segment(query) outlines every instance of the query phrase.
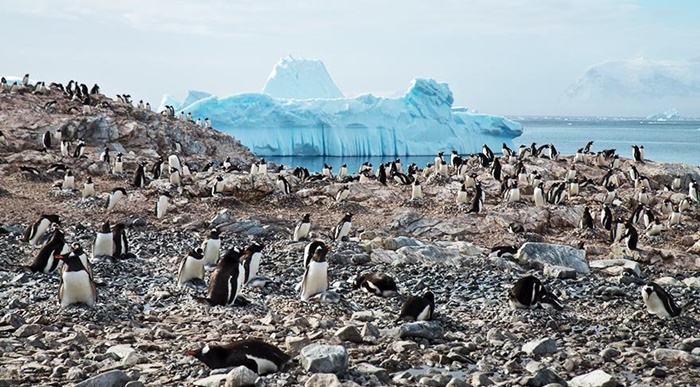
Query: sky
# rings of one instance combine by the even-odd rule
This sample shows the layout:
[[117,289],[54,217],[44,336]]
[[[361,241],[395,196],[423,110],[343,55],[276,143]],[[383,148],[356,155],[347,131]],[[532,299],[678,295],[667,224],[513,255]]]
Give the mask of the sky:
[[[676,61],[700,57],[700,0],[430,0],[359,0],[353,1],[309,0],[284,1],[278,0],[112,0],[0,0],[4,16],[0,28],[5,48],[0,56],[0,74],[20,76],[29,72],[34,79],[66,82],[72,78],[91,85],[97,81],[106,95],[129,94],[157,106],[164,93],[182,101],[188,89],[203,90],[219,96],[260,91],[275,63],[285,55],[322,60],[338,87],[347,97],[369,92],[390,97],[402,94],[416,77],[429,77],[449,84],[457,104],[490,114],[532,115],[596,114],[561,106],[560,97],[591,65],[613,60],[624,60],[640,57]],[[673,106],[659,106],[659,112]]]

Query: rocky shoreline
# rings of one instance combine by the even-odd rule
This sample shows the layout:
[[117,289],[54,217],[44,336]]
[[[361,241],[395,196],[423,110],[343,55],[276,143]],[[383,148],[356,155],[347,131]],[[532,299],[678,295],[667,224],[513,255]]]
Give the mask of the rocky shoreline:
[[[249,377],[238,370],[212,370],[185,353],[206,343],[224,343],[243,338],[258,338],[276,345],[295,358],[283,371],[255,379],[257,385],[279,386],[386,385],[452,386],[521,385],[537,386],[694,385],[700,378],[700,327],[696,305],[678,318],[663,320],[646,312],[639,285],[651,279],[665,287],[681,305],[700,297],[700,234],[700,213],[695,206],[683,214],[681,225],[668,228],[660,236],[646,236],[641,228],[638,251],[610,241],[596,217],[594,230],[578,228],[584,207],[598,214],[604,189],[593,184],[560,205],[533,206],[532,187],[522,186],[522,201],[505,205],[488,168],[472,165],[486,192],[485,208],[477,215],[454,203],[461,177],[420,177],[425,199],[411,200],[411,186],[349,183],[349,198],[340,204],[333,198],[343,184],[335,180],[301,181],[283,169],[294,190],[286,196],[276,188],[276,173],[252,177],[246,172],[254,156],[230,136],[112,101],[87,115],[72,110],[71,103],[56,96],[0,95],[0,128],[10,143],[0,149],[0,302],[4,310],[0,323],[0,385],[238,385]],[[125,222],[135,259],[94,262],[99,301],[94,308],[78,307],[60,308],[57,301],[58,274],[31,273],[20,266],[29,264],[38,250],[20,242],[22,230],[44,212],[60,214],[68,239],[89,247],[102,221]],[[245,307],[209,307],[193,300],[205,293],[204,287],[176,285],[178,261],[202,241],[213,226],[223,232],[223,250],[257,241],[266,243],[260,274],[273,280],[263,289],[246,288],[242,293],[252,303]],[[341,295],[339,303],[302,302],[294,289],[303,274],[301,256],[306,242],[291,242],[291,230],[304,213],[311,213],[312,237],[328,241],[330,230],[347,211],[355,213],[350,240],[334,242],[328,257],[331,290]],[[636,164],[623,158],[614,216],[627,219],[636,205],[633,199],[638,191],[624,176],[632,165],[651,181],[655,209],[667,198],[678,204],[686,195],[689,178],[700,178],[699,167],[648,162]],[[130,186],[137,163],[174,153],[176,140],[182,143],[181,159],[200,171],[207,162],[220,163],[228,155],[244,170],[224,174],[226,195],[211,198],[211,184],[217,173],[201,172],[184,177],[182,187],[174,187],[166,180],[154,180],[141,190]],[[515,280],[532,273],[557,294],[566,306],[562,313],[549,309],[513,310],[506,297]],[[430,322],[396,323],[402,298],[429,290],[436,294],[436,314]],[[381,298],[350,290],[355,276],[373,270],[395,277],[401,297]],[[39,153],[41,135],[47,130],[87,141],[88,159],[62,158],[57,149]],[[79,186],[91,175],[99,197],[83,199],[79,193],[52,187],[64,176],[43,173],[50,164],[61,162],[72,166]],[[540,158],[525,158],[528,171],[539,171],[546,182],[561,180],[574,160],[568,155],[556,161]],[[96,157],[104,146],[125,151],[125,174],[115,175]],[[492,246],[522,245],[528,241],[540,247],[532,254],[489,255]],[[103,206],[106,193],[117,187],[127,187],[128,198],[109,213]],[[579,175],[598,182],[607,170],[588,162],[575,164]],[[170,191],[172,208],[162,220],[153,214],[159,192]],[[677,174],[684,178],[684,190],[665,192],[664,188]],[[557,261],[542,262],[547,247],[536,243],[555,244]],[[42,172],[39,177],[20,172],[23,165],[36,165]],[[59,100],[54,111],[35,110],[51,98]],[[583,239],[586,253],[567,253],[575,248]],[[523,226],[523,232],[508,233],[513,222]]]

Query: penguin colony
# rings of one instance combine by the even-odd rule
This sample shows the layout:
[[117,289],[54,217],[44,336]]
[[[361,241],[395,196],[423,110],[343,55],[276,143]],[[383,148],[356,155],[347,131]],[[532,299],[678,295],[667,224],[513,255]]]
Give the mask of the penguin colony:
[[[632,163],[626,173],[621,170],[621,161],[614,148],[594,153],[591,142],[577,152],[569,169],[560,179],[545,181],[538,171],[527,172],[527,159],[544,158],[556,161],[561,156],[552,144],[523,146],[516,151],[510,150],[504,143],[500,159],[485,144],[481,153],[464,157],[453,151],[448,164],[440,151],[433,162],[422,169],[415,165],[403,166],[400,159],[380,164],[375,173],[371,163],[364,163],[356,175],[349,174],[344,164],[335,176],[330,165],[324,165],[321,174],[312,174],[304,167],[278,170],[276,187],[282,195],[292,195],[299,184],[317,181],[335,181],[343,183],[333,196],[337,203],[352,201],[352,185],[377,183],[409,190],[411,201],[421,201],[428,195],[422,190],[420,181],[436,176],[460,176],[461,185],[455,193],[455,204],[464,207],[466,213],[478,214],[483,211],[487,192],[474,171],[485,168],[500,187],[500,192],[488,191],[505,207],[523,204],[528,196],[521,191],[525,186],[532,189],[532,204],[539,207],[564,204],[584,190],[603,193],[599,209],[585,208],[578,225],[582,230],[603,229],[610,234],[610,243],[619,244],[632,251],[638,250],[639,227],[648,235],[658,235],[671,227],[682,227],[682,215],[700,202],[697,184],[692,178],[687,183],[687,197],[676,204],[667,199],[656,210],[654,194],[682,191],[686,177],[674,177],[672,183],[654,191],[649,178],[641,175],[634,164],[644,163],[641,147],[633,146]],[[91,248],[91,259],[80,244],[67,242],[59,215],[43,215],[25,230],[23,241],[32,246],[42,245],[28,269],[45,273],[59,272],[58,302],[63,307],[80,304],[99,308],[99,295],[95,284],[91,261],[103,258],[114,260],[137,258],[129,250],[128,234],[124,224],[105,221],[96,232]],[[222,232],[213,228],[202,242],[184,255],[173,278],[182,286],[200,283],[207,287],[206,297],[200,297],[199,301],[212,306],[245,307],[249,303],[243,296],[246,287],[265,286],[268,279],[256,276],[264,260],[264,244],[255,242],[245,247],[222,243]],[[292,232],[292,241],[308,241],[301,260],[304,272],[299,281],[298,294],[301,301],[339,302],[343,297],[329,290],[330,276],[329,256],[334,244],[346,243],[352,235],[352,213],[347,212],[328,233],[312,229],[311,214],[305,214]],[[277,372],[290,358],[277,348],[259,340],[244,340],[224,345],[208,345],[187,352],[212,368],[243,365],[260,374]],[[433,319],[436,310],[436,297],[431,291],[403,297],[394,279],[382,273],[358,273],[352,288],[378,297],[401,297],[398,320],[417,321]],[[191,173],[189,166],[181,160],[182,146],[177,143],[166,163],[162,156],[149,167],[145,163],[137,164],[129,190],[137,190],[146,186],[150,180],[165,179],[175,188],[183,185],[183,177]],[[513,308],[533,308],[549,306],[558,311],[565,309],[565,305],[555,293],[534,276],[525,276],[516,282],[505,297]],[[648,313],[664,318],[679,317],[687,307],[678,307],[670,293],[653,281],[640,287],[641,298]],[[211,182],[211,196],[226,195],[225,174],[242,170],[228,159],[215,168],[214,161],[203,170],[216,173]],[[65,174],[60,189],[73,191],[84,174],[64,165],[51,165],[47,172]],[[119,187],[105,194],[104,216],[112,214],[129,196],[128,189]],[[638,191],[633,199],[638,203],[625,220],[622,198],[617,197],[617,188],[624,184],[633,185]],[[59,90],[72,100],[78,93],[83,103],[93,94],[100,94],[96,84],[96,93],[89,93],[72,80],[66,88],[54,84],[42,93]],[[106,146],[97,159],[112,166],[111,174],[124,174],[122,153],[111,154]],[[576,163],[594,165],[609,171],[599,183],[578,174]],[[71,152],[71,141],[62,139],[60,153],[66,157],[86,158],[85,142],[78,138],[77,147]],[[162,191],[154,201],[154,218],[167,218],[170,194]],[[267,162],[262,158],[251,165],[248,173],[251,179],[269,174]],[[89,198],[101,194],[88,176],[83,182],[82,197]],[[43,152],[53,152],[51,134],[46,131],[41,139]],[[20,173],[40,176],[42,171],[32,166],[23,166]],[[496,254],[513,254],[517,247],[493,248]],[[514,233],[524,232],[524,225],[512,224],[507,228]],[[119,95],[120,103],[131,104],[129,95]],[[0,146],[13,140],[1,135]],[[175,117],[170,106],[164,114]],[[141,101],[137,107],[146,109]]]

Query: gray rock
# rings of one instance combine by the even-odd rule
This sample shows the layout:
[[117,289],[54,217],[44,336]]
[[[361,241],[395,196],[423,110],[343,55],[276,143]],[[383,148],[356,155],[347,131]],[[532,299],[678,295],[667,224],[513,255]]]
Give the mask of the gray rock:
[[550,384],[555,383],[562,385],[566,385],[566,381],[547,367],[536,372],[533,376],[526,378],[526,385],[534,387],[543,387]]
[[618,385],[617,380],[611,375],[602,370],[598,369],[589,373],[575,377],[569,382],[569,386],[574,387],[614,387]]
[[285,338],[285,346],[288,352],[293,356],[299,353],[301,349],[307,346],[311,343],[310,339],[307,337],[303,337],[289,336]]
[[363,337],[358,329],[353,325],[349,325],[339,329],[339,330],[335,332],[335,336],[339,338],[340,340],[344,341],[348,341],[356,343],[363,343]]
[[42,329],[40,324],[23,324],[12,333],[16,337],[24,338],[35,335],[40,333]]
[[700,358],[697,356],[691,354],[691,353],[680,350],[672,349],[657,349],[652,352],[652,354],[655,360],[666,365],[680,364],[695,365],[700,365]]
[[130,381],[123,387],[143,387],[145,386],[142,382],[138,381]]
[[590,268],[602,269],[606,273],[610,275],[619,275],[625,268],[633,270],[637,275],[641,277],[642,273],[640,265],[636,262],[631,260],[625,259],[605,259],[603,260],[593,260],[588,263]]
[[366,310],[368,311],[362,311],[354,312],[351,317],[352,320],[354,320],[362,322],[369,322],[374,320],[375,318],[375,313],[372,311]]
[[82,370],[78,367],[74,366],[69,369],[66,375],[66,379],[68,380],[75,381],[84,379],[85,376]]
[[397,353],[401,353],[418,348],[418,346],[415,342],[411,341],[395,341],[392,345],[392,349]]
[[128,375],[124,372],[120,370],[112,370],[97,375],[90,378],[82,382],[76,384],[75,387],[120,387],[124,386],[131,380]]
[[587,275],[591,272],[585,259],[585,250],[580,250],[570,246],[531,242],[527,242],[520,247],[516,257],[522,262],[531,264],[534,263],[541,266],[548,264],[558,266],[562,266],[574,269],[578,274]]
[[532,341],[527,343],[522,346],[522,351],[530,355],[542,355],[559,352],[558,351],[557,345],[555,340],[550,338],[541,339]]
[[375,376],[380,382],[384,383],[388,383],[391,379],[389,374],[387,370],[383,368],[377,367],[369,363],[359,363],[354,367],[354,371],[358,373],[363,374],[370,376]]
[[309,378],[305,384],[305,387],[342,387],[341,383],[336,375],[331,373],[316,373]]
[[471,375],[470,381],[471,385],[475,387],[482,386],[489,386],[494,385],[494,382],[484,374],[482,373],[475,373]]
[[211,387],[216,387],[220,386],[222,381],[225,381],[227,374],[214,374],[202,379],[196,380],[193,384],[194,386]]
[[562,279],[576,279],[577,273],[575,269],[567,267],[545,264],[543,274],[548,277]]
[[606,348],[600,352],[600,356],[602,357],[604,361],[608,362],[613,361],[618,357],[620,356],[621,352],[618,350],[614,348]]
[[225,387],[232,387],[255,386],[256,380],[258,379],[258,375],[254,372],[248,368],[244,366],[239,366],[230,371],[226,376]]
[[431,321],[420,321],[403,324],[399,330],[399,338],[424,338],[430,340],[441,339],[444,334],[444,330],[437,322]]
[[432,245],[424,245],[422,246],[405,246],[395,251],[403,262],[413,264],[434,264],[435,262],[453,264],[461,258],[461,255],[458,250],[439,247]]
[[338,375],[342,375],[346,372],[348,365],[348,353],[344,346],[336,346],[313,344],[303,348],[300,354],[301,365],[308,373],[332,373]]
[[452,378],[447,384],[445,387],[469,387],[470,385],[461,379],[457,378]]
[[136,350],[131,347],[130,345],[120,344],[121,345],[116,345],[111,347],[107,349],[106,353],[112,353],[119,357],[118,358],[122,359],[126,357],[130,354],[135,352]]
[[682,281],[683,283],[684,284],[690,288],[700,288],[700,277],[688,277]]
[[374,325],[372,323],[366,322],[365,324],[364,322],[361,332],[361,336],[364,337],[378,337],[380,336],[380,332],[378,328]]
[[18,328],[25,324],[25,320],[20,315],[12,313],[6,313],[0,320],[0,325],[7,326],[11,326],[15,328]]

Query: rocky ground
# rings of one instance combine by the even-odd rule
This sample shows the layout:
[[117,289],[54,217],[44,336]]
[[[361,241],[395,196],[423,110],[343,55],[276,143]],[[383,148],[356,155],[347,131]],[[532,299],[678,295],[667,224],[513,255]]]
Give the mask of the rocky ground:
[[[337,204],[332,197],[342,184],[333,181],[301,182],[282,171],[292,182],[294,194],[286,196],[275,190],[275,174],[251,178],[245,171],[225,174],[226,196],[209,198],[213,173],[200,173],[186,177],[184,187],[173,187],[165,180],[155,180],[142,190],[129,186],[137,161],[153,162],[156,154],[170,154],[173,136],[185,136],[202,148],[184,148],[180,158],[197,165],[231,156],[243,165],[253,157],[232,140],[193,125],[117,104],[87,117],[66,107],[47,113],[30,113],[49,96],[0,95],[0,128],[11,144],[0,148],[0,306],[0,385],[215,385],[240,382],[230,370],[211,370],[184,352],[202,345],[255,337],[277,345],[295,358],[282,372],[258,378],[256,384],[273,386],[390,385],[454,386],[511,385],[549,386],[695,385],[700,378],[700,336],[696,304],[678,318],[662,320],[645,312],[639,285],[651,279],[662,285],[683,305],[700,297],[699,212],[695,207],[683,214],[682,224],[654,237],[645,236],[640,226],[640,251],[631,251],[618,244],[611,245],[597,218],[594,231],[577,228],[585,205],[598,214],[604,190],[594,186],[556,206],[533,207],[528,186],[521,202],[504,206],[498,195],[498,185],[484,168],[474,166],[486,191],[485,211],[471,215],[454,201],[460,178],[421,178],[426,199],[410,201],[410,187],[351,183],[349,201]],[[94,262],[99,297],[97,306],[60,308],[57,302],[58,274],[35,274],[23,268],[39,250],[20,242],[22,230],[44,212],[60,214],[69,241],[77,241],[89,248],[102,221],[126,222],[135,259]],[[245,289],[243,295],[253,303],[243,308],[206,307],[192,297],[205,295],[205,288],[176,285],[177,262],[214,227],[223,231],[223,249],[258,241],[266,243],[260,274],[274,280],[263,289]],[[329,241],[330,230],[347,210],[355,214],[350,241],[334,242],[329,256],[331,289],[343,296],[339,303],[301,302],[294,288],[302,276],[301,254],[306,242],[291,242],[291,230],[303,213],[311,213],[312,237]],[[113,137],[82,131],[90,150],[88,161],[61,157],[58,151],[37,152],[43,131],[80,126],[79,122],[107,122],[112,119],[120,133]],[[567,306],[561,313],[550,309],[512,310],[506,296],[513,283],[527,273],[537,275]],[[665,192],[662,185],[678,173],[685,182],[700,175],[698,167],[648,162],[635,166],[652,181],[656,211],[665,197],[679,203],[687,192]],[[73,165],[79,188],[89,174],[95,182],[99,198],[82,199],[78,193],[51,187],[62,175],[29,176],[18,171],[20,165],[38,165],[43,172],[55,161]],[[521,254],[490,257],[491,246],[543,242],[572,247],[585,239],[585,260],[579,251],[560,255],[559,267],[540,262],[544,257]],[[395,322],[403,298],[430,290],[436,294],[437,312],[431,322],[405,323]],[[382,299],[350,290],[350,283],[359,273],[377,271],[394,276],[402,296]],[[546,182],[560,180],[572,163],[571,156],[560,160],[526,159],[527,170],[540,170]],[[124,175],[111,175],[107,164],[96,161],[99,148],[122,146],[128,155]],[[623,178],[613,212],[626,219],[635,205],[633,185]],[[127,187],[129,197],[109,213],[102,207],[106,193],[119,186]],[[173,207],[163,220],[156,219],[153,211],[159,192],[171,191]],[[320,349],[312,344],[338,346],[323,348],[333,354],[323,368],[306,361]],[[578,174],[598,181],[605,171],[591,164],[577,163]],[[515,222],[524,225],[523,233],[509,234],[506,226]],[[143,129],[126,137],[121,129],[129,124]],[[625,267],[641,273],[640,279],[621,274]],[[618,174],[622,177],[632,164],[625,159]]]

